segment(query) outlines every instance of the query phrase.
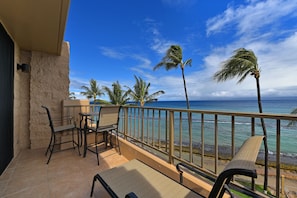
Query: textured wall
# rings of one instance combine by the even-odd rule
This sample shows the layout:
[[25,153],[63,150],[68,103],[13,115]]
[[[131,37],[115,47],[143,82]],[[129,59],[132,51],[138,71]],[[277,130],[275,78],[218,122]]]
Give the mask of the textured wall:
[[29,131],[29,109],[30,107],[29,102],[29,98],[30,92],[29,94],[30,73],[26,73],[16,69],[18,64],[27,63],[25,64],[30,64],[31,56],[31,52],[20,50],[16,44],[15,47],[15,60],[14,83],[14,151],[15,155],[21,150],[25,148],[30,148]]
[[69,94],[69,43],[63,43],[61,56],[57,56],[40,52],[32,52],[31,60],[30,95],[30,117],[29,124],[31,147],[33,149],[46,147],[49,141],[50,137],[50,129],[48,125],[48,121],[45,110],[40,106],[43,105],[49,107],[51,111],[52,117],[61,117],[62,114],[61,101],[68,98]]

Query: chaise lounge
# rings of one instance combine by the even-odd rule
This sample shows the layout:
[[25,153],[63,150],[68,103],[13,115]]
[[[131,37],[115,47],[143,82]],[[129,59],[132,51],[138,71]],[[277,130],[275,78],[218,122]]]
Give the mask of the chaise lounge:
[[[183,174],[185,170],[190,173],[194,173],[208,177],[203,172],[184,163],[178,163],[176,166],[178,172],[180,176],[180,181],[178,182],[172,179],[155,169],[136,159],[134,159],[122,165],[102,172],[94,176],[91,192],[91,198],[93,194],[96,180],[98,180],[106,190],[112,197],[125,197],[129,198],[140,197],[199,197],[203,197],[203,196],[183,185]],[[213,179],[214,184],[208,196],[209,197],[223,197],[226,192],[232,197],[233,196],[229,188],[233,176],[238,175],[247,176],[253,178],[257,178],[256,168],[255,164],[262,141],[265,136],[252,136],[244,142],[240,149],[216,179]],[[262,197],[262,196],[249,189],[241,189],[236,189],[253,197]]]

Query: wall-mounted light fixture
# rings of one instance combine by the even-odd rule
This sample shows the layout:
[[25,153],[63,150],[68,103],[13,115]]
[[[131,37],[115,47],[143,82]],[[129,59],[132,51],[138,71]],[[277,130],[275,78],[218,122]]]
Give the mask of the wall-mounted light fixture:
[[20,68],[22,72],[24,72],[28,73],[30,70],[30,65],[28,64],[17,64],[17,70],[20,70]]

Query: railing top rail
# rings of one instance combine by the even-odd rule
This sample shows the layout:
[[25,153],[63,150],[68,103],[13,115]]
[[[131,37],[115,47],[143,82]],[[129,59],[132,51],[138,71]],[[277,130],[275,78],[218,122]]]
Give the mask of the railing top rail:
[[297,121],[297,115],[295,114],[284,114],[268,113],[248,112],[242,112],[222,111],[205,110],[191,109],[186,109],[172,108],[152,107],[148,107],[130,106],[123,106],[123,108],[139,108],[151,110],[157,110],[170,111],[183,112],[187,112],[203,114],[223,115],[230,116],[252,117],[259,118],[277,119],[284,120],[293,120]]
[[[268,113],[248,112],[243,112],[223,111],[204,110],[192,109],[187,109],[159,107],[141,107],[132,105],[128,105],[126,106],[122,106],[122,108],[135,108],[151,110],[171,111],[179,112],[183,112],[187,113],[188,112],[202,114],[224,115],[227,116],[237,116],[246,117],[263,118],[272,119],[283,120],[292,120],[297,121],[297,115],[295,114],[284,114]],[[66,108],[81,107],[96,106],[102,106],[104,105],[95,104],[91,104],[89,105],[68,105],[63,107]]]

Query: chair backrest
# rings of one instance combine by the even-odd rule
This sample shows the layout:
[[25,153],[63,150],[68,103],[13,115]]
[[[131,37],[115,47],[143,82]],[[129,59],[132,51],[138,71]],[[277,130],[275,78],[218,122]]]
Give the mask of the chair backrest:
[[97,129],[98,127],[109,126],[113,126],[117,128],[118,126],[119,118],[119,114],[121,107],[122,106],[117,106],[105,105],[107,106],[102,106],[100,107],[99,116],[97,123]]
[[54,128],[51,116],[49,109],[45,106],[42,105],[41,107],[45,109],[47,113],[49,121],[49,125],[53,133],[54,129]]

